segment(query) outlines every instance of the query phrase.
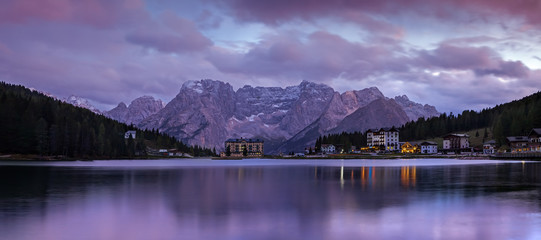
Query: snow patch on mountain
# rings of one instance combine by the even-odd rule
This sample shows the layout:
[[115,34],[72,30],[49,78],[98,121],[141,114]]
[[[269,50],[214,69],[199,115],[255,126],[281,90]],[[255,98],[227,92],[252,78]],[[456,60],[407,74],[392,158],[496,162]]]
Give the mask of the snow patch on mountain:
[[101,114],[100,110],[95,107],[86,99],[78,96],[72,95],[67,98],[63,99],[63,101],[69,104],[79,107],[87,109],[95,113],[100,114]]

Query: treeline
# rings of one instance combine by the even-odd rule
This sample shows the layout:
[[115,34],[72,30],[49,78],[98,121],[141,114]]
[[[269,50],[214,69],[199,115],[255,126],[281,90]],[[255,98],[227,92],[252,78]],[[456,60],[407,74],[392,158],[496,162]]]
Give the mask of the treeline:
[[[0,87],[0,153],[7,154],[36,154],[42,156],[61,156],[69,158],[123,158],[147,154],[147,145],[154,148],[175,149],[197,156],[215,156],[215,151],[197,146],[188,146],[172,137],[154,130],[140,130],[131,125],[127,125],[94,113],[89,110],[73,106],[18,85],[13,85],[1,82]],[[136,130],[136,139],[129,138],[125,139],[124,135],[127,130]]]
[[[506,137],[511,136],[526,135],[530,132],[532,128],[541,128],[541,91],[524,98],[507,103],[498,105],[492,108],[488,108],[478,112],[471,110],[467,110],[457,115],[444,113],[437,117],[433,117],[428,119],[422,118],[407,123],[400,128],[400,141],[410,141],[421,140],[439,137],[450,133],[459,132],[463,132],[481,128],[492,129],[494,138],[499,146],[506,144]],[[332,134],[327,136],[320,136],[316,143],[316,147],[322,144],[342,144],[347,147],[349,143],[354,146],[366,146],[366,138],[363,133],[356,132],[350,133]]]
[[445,114],[427,119],[422,118],[415,121],[408,122],[400,128],[400,137],[401,141],[419,140],[440,137],[446,134],[455,132],[468,131],[481,128],[488,128],[492,129],[494,137],[498,145],[502,145],[506,144],[506,137],[510,136],[527,135],[532,129],[541,127],[541,91],[524,98],[490,108],[484,109],[479,112],[469,110],[457,115],[449,114]]
[[361,132],[357,132],[350,133],[344,132],[337,134],[331,134],[318,137],[316,141],[315,148],[316,153],[321,150],[321,144],[332,144],[336,146],[341,146],[345,149],[351,149],[352,146],[358,147],[367,146],[367,140],[365,134]]

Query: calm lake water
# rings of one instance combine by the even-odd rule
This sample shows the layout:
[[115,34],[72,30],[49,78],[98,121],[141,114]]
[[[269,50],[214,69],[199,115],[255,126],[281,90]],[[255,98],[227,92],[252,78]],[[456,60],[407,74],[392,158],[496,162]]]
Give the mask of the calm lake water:
[[0,239],[253,239],[492,239],[541,239],[541,163],[463,160],[419,159],[414,160],[261,160],[223,161],[201,160],[153,160],[33,163],[0,162]]

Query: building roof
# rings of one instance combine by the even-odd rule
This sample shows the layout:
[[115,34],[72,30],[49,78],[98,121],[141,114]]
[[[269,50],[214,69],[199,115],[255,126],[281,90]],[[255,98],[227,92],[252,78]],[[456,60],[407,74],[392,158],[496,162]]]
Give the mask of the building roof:
[[367,133],[370,132],[380,132],[382,131],[389,132],[393,131],[391,132],[398,132],[398,131],[394,126],[390,128],[371,129],[369,129],[368,128]]
[[431,141],[425,141],[420,144],[421,145],[439,145],[435,142]]
[[130,130],[126,132],[126,134],[130,133],[128,134],[134,134],[137,132],[134,130]]
[[495,140],[491,140],[484,143],[486,145],[491,144],[492,145],[496,144],[496,141]]
[[469,135],[467,134],[446,134],[448,135],[443,136],[443,138],[453,137],[457,137],[464,138],[462,137],[469,138]]
[[334,145],[332,144],[321,144],[322,149],[324,147],[328,147],[333,146],[334,148]]
[[534,135],[539,135],[537,136],[541,135],[541,128],[535,128],[531,130],[529,134],[529,136]]
[[528,141],[528,137],[526,136],[511,136],[506,139],[510,142],[526,142]]
[[235,138],[232,138],[228,139],[224,142],[229,142],[238,143],[242,142],[253,143],[261,143],[265,142],[261,139],[251,139],[239,138],[241,139]]

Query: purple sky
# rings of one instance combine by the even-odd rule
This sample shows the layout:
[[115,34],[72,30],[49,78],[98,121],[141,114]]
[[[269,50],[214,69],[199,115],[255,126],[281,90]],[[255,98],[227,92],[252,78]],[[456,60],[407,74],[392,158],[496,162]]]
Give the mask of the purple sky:
[[0,81],[25,85],[63,97],[73,94],[86,98],[101,109],[110,109],[121,101],[128,103],[136,97],[149,95],[168,101],[176,95],[183,82],[208,78],[229,82],[236,88],[248,84],[254,86],[283,86],[297,85],[303,80],[328,84],[340,92],[376,86],[388,97],[405,94],[415,101],[434,105],[441,111],[460,112],[465,109],[480,109],[523,97],[540,90],[541,83],[541,0],[510,1],[506,0],[454,0],[444,1],[422,0],[281,0],[265,1],[243,0],[157,0],[153,1],[131,0],[0,0]]

